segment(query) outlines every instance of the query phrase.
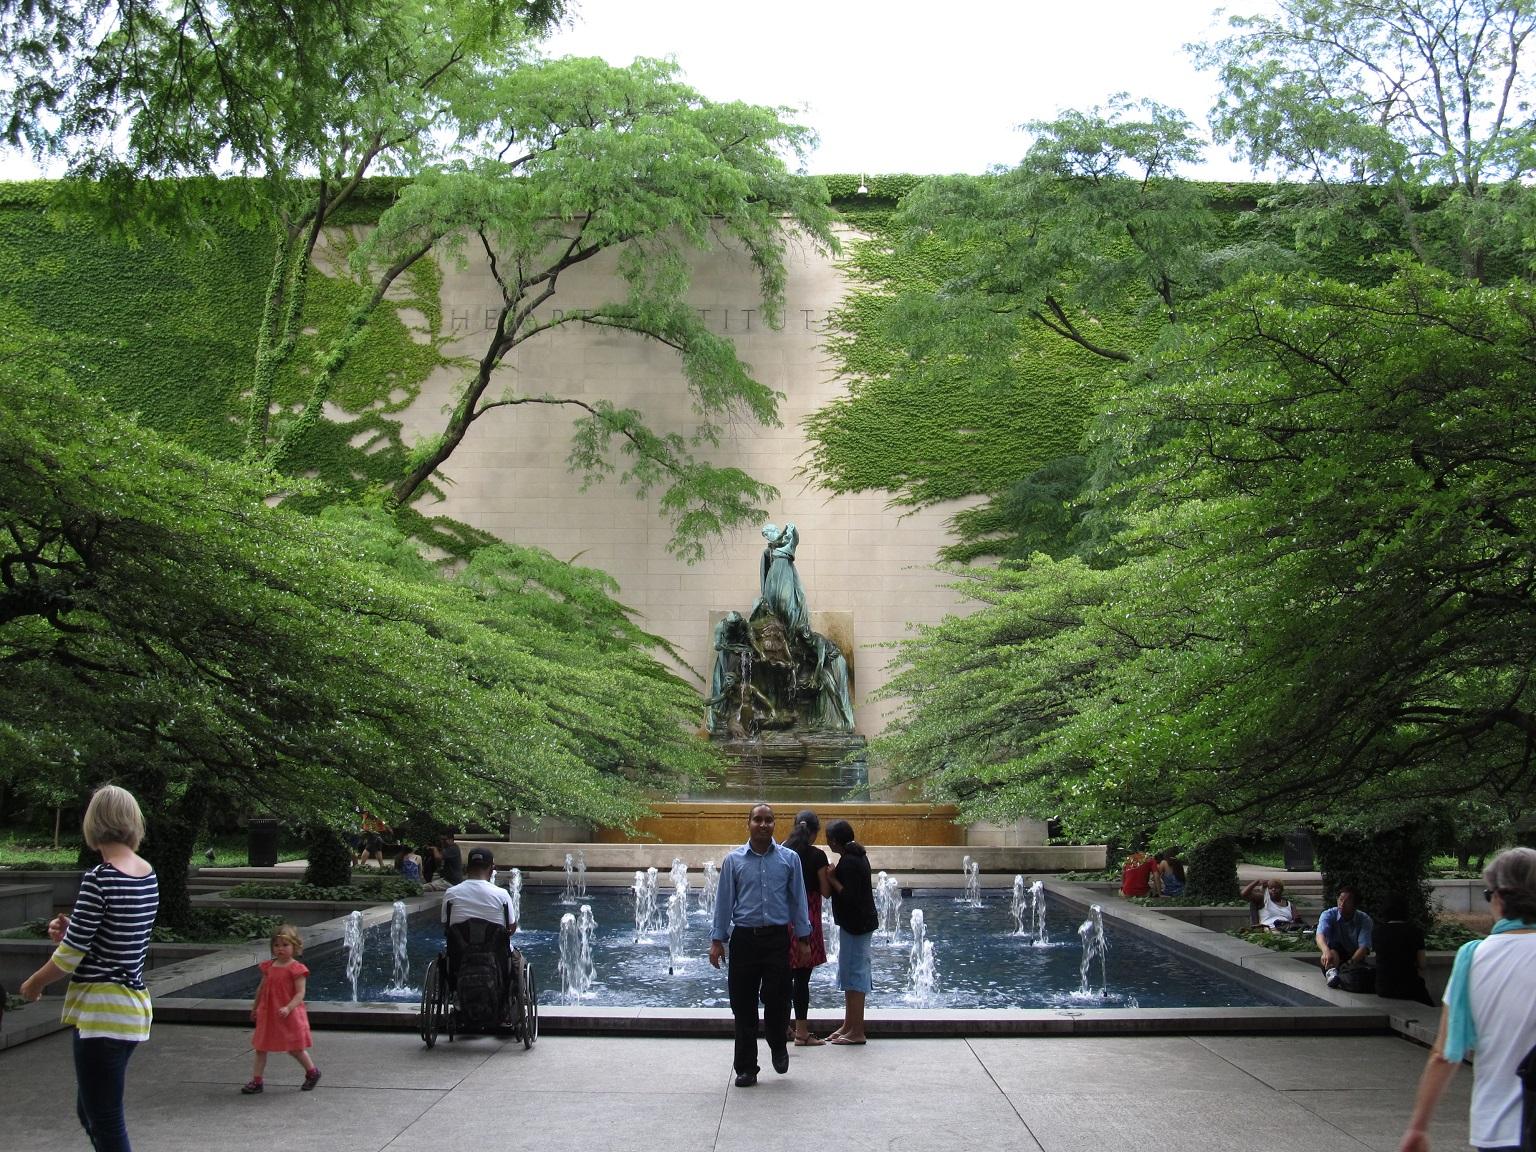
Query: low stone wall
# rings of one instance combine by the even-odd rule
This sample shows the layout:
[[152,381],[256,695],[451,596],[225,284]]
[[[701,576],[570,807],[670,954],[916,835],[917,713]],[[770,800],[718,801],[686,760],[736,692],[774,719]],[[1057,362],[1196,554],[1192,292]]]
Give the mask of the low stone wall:
[[11,885],[47,885],[50,890],[50,902],[53,909],[65,909],[72,907],[77,896],[82,872],[77,870],[35,871],[0,871],[0,884]]
[[0,883],[0,930],[18,927],[32,920],[50,918],[53,914],[52,886],[44,884],[10,884]]
[[391,902],[378,900],[348,901],[312,901],[232,898],[217,894],[192,897],[194,906],[231,908],[260,915],[281,917],[284,921],[301,928],[344,916],[352,911],[376,908],[382,903],[387,907]]
[[[47,939],[0,939],[0,983],[13,994],[21,982],[38,969],[53,953],[55,945]],[[219,950],[217,946],[205,944],[152,943],[149,950],[148,967],[152,969],[167,966],[189,959],[206,955]],[[61,997],[66,986],[63,980],[50,987],[47,996]]]

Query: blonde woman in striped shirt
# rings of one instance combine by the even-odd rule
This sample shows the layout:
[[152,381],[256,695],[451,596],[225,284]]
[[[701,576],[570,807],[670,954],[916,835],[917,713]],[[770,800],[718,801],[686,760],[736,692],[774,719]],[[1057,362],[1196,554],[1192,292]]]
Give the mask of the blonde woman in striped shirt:
[[126,1066],[138,1043],[148,1038],[152,1010],[143,977],[150,935],[158,908],[158,884],[151,865],[136,853],[144,833],[144,819],[135,798],[123,788],[107,785],[94,793],[84,816],[83,831],[86,844],[101,854],[104,863],[84,873],[73,914],[57,916],[49,926],[49,935],[58,945],[51,959],[23,983],[19,992],[28,1001],[38,1000],[47,985],[69,976],[62,1020],[74,1027],[74,1056],[77,1078],[77,1113],[96,1152],[131,1152],[124,1116],[123,1095]]

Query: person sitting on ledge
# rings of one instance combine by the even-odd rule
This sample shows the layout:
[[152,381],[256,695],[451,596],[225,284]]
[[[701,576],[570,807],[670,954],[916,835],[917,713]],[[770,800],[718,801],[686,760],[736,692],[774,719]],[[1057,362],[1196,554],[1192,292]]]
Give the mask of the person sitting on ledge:
[[1272,931],[1290,931],[1300,927],[1294,906],[1284,895],[1284,881],[1278,878],[1265,879],[1254,879],[1242,889],[1241,896],[1250,903],[1250,923],[1261,926]]
[[1183,861],[1178,856],[1178,848],[1171,848],[1156,855],[1160,884],[1159,895],[1163,897],[1178,897],[1184,894],[1186,880],[1185,867]]
[[1340,970],[1364,965],[1372,950],[1372,919],[1358,908],[1358,894],[1353,886],[1346,885],[1339,888],[1336,906],[1325,909],[1319,919],[1315,939],[1320,952],[1320,965],[1331,988],[1341,984]]
[[1128,898],[1155,896],[1154,886],[1158,875],[1157,861],[1144,851],[1135,851],[1128,857],[1122,869],[1121,895]]

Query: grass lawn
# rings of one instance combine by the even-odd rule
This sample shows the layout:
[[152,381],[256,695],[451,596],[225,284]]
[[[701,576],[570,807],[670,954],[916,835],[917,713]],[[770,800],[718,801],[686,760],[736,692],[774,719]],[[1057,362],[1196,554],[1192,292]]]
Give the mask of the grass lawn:
[[[59,849],[53,848],[52,833],[30,828],[0,828],[0,868],[25,868],[39,870],[76,868],[81,841],[78,831],[61,837]],[[247,840],[244,834],[237,832],[220,835],[200,844],[193,864],[220,867],[244,867],[247,863]],[[279,836],[278,860],[304,859],[304,846],[298,840]],[[208,847],[214,848],[215,858],[210,864],[202,855]]]

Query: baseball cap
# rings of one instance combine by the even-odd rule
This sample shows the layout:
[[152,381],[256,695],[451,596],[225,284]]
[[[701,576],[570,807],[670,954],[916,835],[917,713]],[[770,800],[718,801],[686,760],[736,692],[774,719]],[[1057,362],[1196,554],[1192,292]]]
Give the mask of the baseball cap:
[[470,850],[467,857],[467,864],[471,866],[494,866],[494,856],[492,850],[482,847],[477,847]]

